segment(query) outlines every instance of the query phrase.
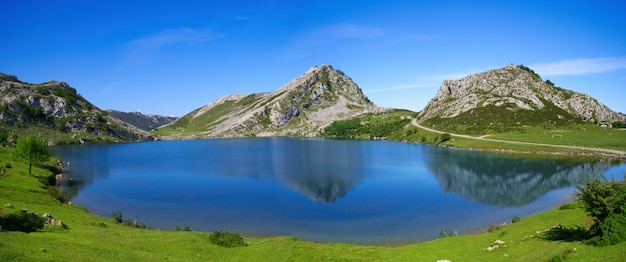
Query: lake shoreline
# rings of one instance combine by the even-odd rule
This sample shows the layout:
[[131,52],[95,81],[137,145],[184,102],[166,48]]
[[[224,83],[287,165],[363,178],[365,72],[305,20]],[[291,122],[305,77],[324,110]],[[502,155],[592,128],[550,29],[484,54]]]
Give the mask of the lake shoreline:
[[[411,222],[411,224],[398,224],[398,222],[404,223],[403,221],[389,222],[395,225],[391,227],[387,227],[380,229],[376,229],[370,233],[366,231],[362,232],[357,232],[349,231],[335,235],[326,231],[319,233],[309,233],[306,231],[302,231],[302,228],[299,229],[291,227],[284,227],[278,224],[274,225],[265,225],[259,228],[255,228],[250,226],[245,227],[238,227],[237,224],[227,224],[216,222],[213,222],[217,220],[209,220],[205,222],[205,224],[200,225],[196,223],[194,224],[193,220],[187,220],[187,217],[183,220],[176,219],[176,216],[167,216],[154,214],[144,213],[134,213],[137,206],[138,207],[142,207],[142,209],[146,209],[143,202],[137,202],[137,204],[130,204],[136,208],[130,210],[123,205],[122,206],[118,205],[113,202],[103,206],[97,207],[92,206],[98,201],[86,200],[93,204],[89,208],[92,213],[96,214],[105,215],[114,210],[120,209],[123,213],[129,217],[137,216],[143,220],[142,222],[152,227],[159,228],[173,228],[173,225],[188,225],[194,230],[209,232],[213,230],[229,230],[233,232],[239,232],[244,234],[248,236],[255,236],[259,235],[264,236],[273,236],[290,235],[289,232],[300,232],[300,234],[291,235],[300,239],[306,239],[306,241],[310,241],[318,243],[351,243],[359,245],[369,245],[369,243],[375,243],[376,246],[382,245],[386,246],[390,245],[392,246],[396,246],[404,244],[417,243],[421,242],[428,241],[435,239],[439,236],[439,227],[444,226],[447,228],[456,229],[460,229],[464,232],[471,232],[473,228],[487,227],[491,224],[497,224],[510,220],[514,216],[525,216],[528,214],[532,214],[536,213],[536,210],[546,210],[550,209],[543,206],[546,204],[540,204],[529,206],[528,209],[530,211],[524,211],[520,210],[512,213],[508,211],[497,216],[490,217],[490,221],[481,226],[479,222],[484,215],[472,215],[471,211],[464,211],[471,212],[464,214],[469,214],[473,222],[472,222],[466,226],[458,223],[464,223],[466,222],[456,221],[448,222],[444,221],[437,223],[442,226],[438,226],[431,227],[430,233],[422,233],[423,231],[414,225],[412,224],[421,224],[420,220],[416,222]],[[342,148],[339,153],[342,155],[353,155],[353,153],[348,153],[352,151],[344,151],[346,146],[351,145],[358,145],[359,150],[362,154],[369,155],[367,152],[374,150],[377,154],[381,154],[386,155],[385,151],[389,153],[393,152],[392,158],[384,161],[386,166],[396,166],[393,172],[398,172],[397,168],[401,166],[413,166],[416,164],[412,161],[419,161],[410,155],[406,155],[399,159],[395,159],[398,157],[397,154],[404,155],[405,150],[409,149],[412,151],[425,153],[432,154],[434,153],[438,155],[437,159],[444,157],[446,163],[450,164],[450,155],[457,155],[458,157],[462,157],[462,159],[456,160],[451,163],[455,163],[458,161],[463,161],[458,163],[471,164],[464,159],[471,155],[474,160],[470,161],[475,161],[474,157],[488,157],[488,159],[494,158],[495,159],[499,159],[503,157],[481,154],[465,153],[460,150],[458,152],[456,148],[450,148],[455,150],[453,150],[425,145],[419,145],[419,147],[414,146],[412,143],[403,143],[395,141],[387,141],[383,143],[372,141],[358,141],[344,141],[339,144],[342,145],[338,148]],[[285,199],[293,199],[289,201],[293,201],[294,197],[298,198],[302,198],[302,196],[307,196],[312,199],[306,199],[303,201],[307,203],[296,204],[296,206],[308,203],[322,207],[322,206],[326,209],[331,208],[336,208],[332,207],[323,205],[318,205],[321,203],[314,203],[317,201],[314,199],[328,201],[330,203],[335,201],[331,200],[337,197],[341,198],[344,194],[340,192],[333,193],[339,193],[336,197],[332,197],[326,200],[317,198],[312,196],[325,196],[327,197],[329,196],[324,194],[318,193],[323,191],[310,190],[306,189],[308,187],[302,185],[298,186],[298,184],[301,178],[296,177],[296,180],[289,180],[285,181],[281,180],[275,181],[273,177],[268,180],[264,179],[266,181],[274,181],[270,183],[281,182],[279,181],[288,182],[279,186],[282,188],[286,187],[284,186],[288,184],[291,189],[288,190],[291,197],[280,197],[276,199],[284,198]],[[120,155],[120,151],[119,153],[118,150],[123,150],[124,161],[128,161],[135,162],[134,158],[126,159],[126,156],[132,156],[140,154],[132,149],[141,144],[140,148],[141,152],[148,151],[161,151],[166,152],[169,150],[160,150],[165,146],[172,145],[180,143],[168,143],[158,145],[159,150],[153,146],[149,144],[143,143],[138,143],[138,145],[126,145],[114,146],[115,149],[109,148],[105,149],[107,153],[104,155],[110,154],[107,158],[112,158],[113,155]],[[283,162],[291,162],[298,163],[298,161],[289,160],[292,156],[294,152],[319,152],[315,150],[326,148],[321,145],[328,144],[333,146],[322,151],[325,152],[331,152],[337,150],[336,146],[338,141],[326,141],[315,139],[314,144],[316,146],[307,150],[298,149],[295,151],[292,150],[285,153],[274,153],[270,154],[264,153],[262,154],[269,155],[273,155],[272,157],[276,160],[280,159],[282,163]],[[517,197],[511,199],[507,199],[511,196],[504,195],[504,200],[500,194],[505,193],[503,190],[503,192],[497,193],[494,198],[498,201],[505,201],[505,202],[493,203],[487,202],[482,205],[491,206],[487,209],[494,210],[500,208],[499,206],[505,207],[508,205],[520,206],[524,206],[528,203],[531,203],[526,201],[534,201],[546,193],[542,193],[537,195],[532,194],[522,199],[516,199]],[[270,144],[274,147],[278,144],[290,142],[290,144],[294,142],[300,147],[303,144],[310,144],[314,141],[305,141],[309,139],[298,139],[286,138],[284,139],[252,139],[257,146],[254,147],[258,149],[258,143],[266,144],[266,143]],[[416,202],[406,202],[406,200],[402,206],[407,205],[406,209],[402,208],[405,211],[394,211],[388,214],[393,214],[394,217],[425,217],[419,214],[420,211],[412,211],[410,210],[417,209],[423,205]],[[124,181],[127,185],[122,187],[128,187],[129,184],[132,189],[132,185],[141,182],[141,183],[145,182],[145,174],[151,173],[152,171],[145,172],[132,169],[125,172],[126,177]],[[75,159],[67,159],[62,157],[61,155],[56,155],[65,161],[71,160],[72,167],[77,167],[81,165],[89,166],[93,170],[109,169],[120,170],[120,167],[114,167],[110,166],[106,162],[94,164],[89,164],[92,162],[87,162],[83,164],[79,160]],[[181,188],[180,182],[181,183],[200,185],[205,182],[195,180],[195,177],[182,176],[178,175],[178,177],[183,179],[178,179],[178,182],[174,182],[177,184],[164,183],[175,188]],[[224,140],[220,141],[208,141],[208,144],[219,144],[225,146],[237,148],[241,148],[241,144],[248,144],[246,143],[241,143],[248,140],[239,140],[231,141]],[[418,196],[412,196],[415,194],[409,192],[407,196],[403,191],[393,192],[392,196],[393,195],[399,195],[395,199],[414,199],[425,198]],[[444,184],[449,186],[452,178],[448,177],[451,175],[444,175],[442,178],[440,173],[438,180],[432,180],[433,178],[428,178],[428,179],[433,181],[433,183]],[[437,220],[441,221],[442,218],[447,217],[451,217],[446,213],[439,213],[439,211],[435,211],[435,212],[428,216],[428,220]],[[365,224],[361,223],[367,220],[367,217],[351,217],[348,221],[353,221],[357,223],[355,228],[364,228]],[[90,173],[90,177],[88,181],[84,181],[80,178],[74,178],[74,183],[85,184],[92,184],[90,179],[96,179],[101,176],[94,173]],[[398,237],[393,237],[397,233],[391,233],[398,228],[412,228],[412,233],[398,235]],[[280,168],[276,169],[276,167],[271,167],[267,170],[278,170],[289,171],[286,173],[281,175],[279,173],[277,177],[282,178],[289,177],[285,175],[288,173],[298,173],[297,171],[289,170],[291,169],[284,170],[285,167],[281,165]],[[171,196],[180,195],[182,191],[167,189],[163,189],[151,190],[154,192],[167,192]],[[273,215],[281,221],[284,219],[287,220],[294,219],[290,216],[285,216],[285,214],[281,212],[277,213],[271,213],[275,211],[270,210],[269,212]],[[439,193],[443,196],[451,196],[454,198],[464,197],[468,197],[462,194],[462,191],[460,196],[458,191],[455,195],[454,191],[448,191],[449,189],[444,193]],[[223,195],[222,198],[236,198],[239,202],[243,201],[246,202],[248,198],[244,195],[243,196],[239,195],[237,197],[233,196]],[[118,191],[112,192],[112,198],[118,198],[118,196],[125,201],[132,199],[123,194],[115,193]],[[214,217],[214,215],[219,216],[219,211],[215,211],[216,213],[212,213],[212,211],[207,211],[207,212],[202,213],[201,217]],[[380,161],[379,156],[369,156],[364,159],[360,159],[359,161],[370,162],[375,159],[378,159],[375,161]],[[250,166],[251,165],[245,164],[248,162],[239,162],[242,160],[240,159],[236,162],[241,166],[248,166],[253,170],[257,170],[258,167],[254,165]],[[169,200],[163,199],[166,202],[159,202],[160,207],[172,210],[169,205]],[[83,151],[72,151],[74,155],[102,155],[99,153],[79,153]],[[244,215],[242,212],[242,215],[246,216],[255,217],[261,220],[267,219],[268,218],[258,217],[259,212],[253,213],[255,212]],[[181,141],[182,143],[187,145],[192,144],[207,144],[207,142]],[[310,157],[313,156],[309,153],[301,156],[296,156],[296,159],[304,159],[311,160]],[[386,205],[384,200],[377,205],[387,207],[394,206],[398,202],[392,203],[387,203]],[[509,163],[512,161],[516,161],[514,157],[509,157],[498,161],[506,161],[504,162],[498,162],[501,163]],[[417,178],[427,174],[413,173],[416,171],[411,171],[409,176]],[[199,149],[196,147],[192,150],[185,150],[173,149],[172,153],[173,152],[185,151],[192,152],[198,152]],[[230,157],[226,154],[221,154],[220,162],[225,162],[231,163],[224,159]],[[167,157],[158,157],[153,159],[162,159],[171,158],[180,159],[180,156],[172,156],[168,155]],[[405,182],[409,182],[414,186],[418,186],[423,183],[415,183],[409,181],[414,181],[413,179],[409,180],[405,180],[408,178],[402,178]],[[563,170],[568,170],[572,165],[576,166],[579,164],[571,164],[567,163],[566,166],[562,166]],[[353,180],[348,178],[342,181],[350,181],[356,185],[360,184],[359,180]],[[319,164],[319,161],[324,159],[329,160],[325,157],[320,159],[313,157],[312,162]],[[313,185],[323,185],[329,181],[324,180],[322,181],[313,183]],[[311,220],[311,222],[307,220],[302,220],[301,223],[320,223],[322,222]],[[303,211],[306,213],[300,213],[299,209],[298,211],[297,211],[300,215],[297,216],[303,217],[307,217],[307,211]],[[255,156],[256,161],[265,162],[276,162],[266,159],[258,160]],[[522,168],[527,171],[539,168],[531,168],[528,164],[524,164],[529,167]],[[84,201],[75,200],[72,196],[72,201],[81,205]],[[203,192],[213,192],[214,190],[207,188],[203,188]],[[109,183],[112,178],[110,174],[107,173],[106,177],[108,182]],[[433,161],[432,163],[443,163],[439,160],[431,159],[428,161]],[[462,187],[467,187],[472,185],[474,183],[481,182],[479,181],[469,180],[473,183]],[[371,192],[379,192],[374,189],[374,191],[368,191],[373,189],[371,186],[364,190]],[[227,173],[225,167],[217,168],[216,166],[217,170],[223,171]],[[352,186],[347,186],[344,190],[350,190],[352,195]],[[144,174],[139,176],[129,176],[131,173]],[[196,166],[195,162],[193,163],[187,163],[184,165],[191,166]],[[340,157],[336,157],[330,156],[330,160],[334,161]],[[106,161],[112,161],[112,163],[120,162],[118,161],[120,160],[112,159]],[[155,167],[151,167],[155,170],[159,170],[163,169],[159,166]],[[103,198],[110,199],[106,195],[102,195],[98,198]],[[254,194],[261,195],[266,195],[260,191],[259,191]],[[223,183],[223,181],[226,177],[219,178],[220,183]],[[113,175],[113,177],[118,177],[114,179],[120,180],[119,175]],[[459,184],[452,188],[458,190],[458,186],[463,186]],[[189,194],[198,196],[198,192],[195,193],[191,192]],[[85,149],[85,146],[78,146],[77,148],[81,149]],[[275,205],[275,202],[265,200],[265,203],[274,203]],[[349,209],[354,205],[345,206],[343,202],[344,208],[348,207]],[[337,164],[330,164],[329,167],[338,166]],[[357,241],[346,240],[353,237]],[[422,238],[425,240],[420,240],[414,241],[409,239],[420,239]],[[71,173],[69,176],[65,176],[66,179],[71,179]],[[171,221],[178,221],[178,224],[173,224]],[[304,178],[307,183],[311,181],[307,178]],[[544,180],[546,178],[542,178],[538,181],[542,181],[549,182]],[[356,193],[356,195],[363,195],[363,192],[359,193]],[[464,169],[469,168],[470,170],[474,167],[464,167]],[[530,160],[532,161],[527,163],[533,163],[537,160]],[[546,198],[546,200],[551,201],[551,197]],[[516,201],[508,204],[506,201]],[[203,156],[196,156],[203,160]],[[239,168],[237,172],[242,172],[241,168]],[[401,148],[406,148],[399,151],[395,151]],[[237,151],[237,154],[241,154],[242,151]],[[541,200],[545,203],[551,203],[544,200]],[[384,151],[380,151],[377,149],[382,149],[385,148]],[[222,150],[218,150],[218,152],[227,152]],[[313,168],[304,168],[307,170],[311,170]],[[476,199],[472,200],[469,201],[474,202],[478,200]],[[163,223],[161,221],[169,221],[171,222]],[[180,207],[183,209],[189,209],[182,206]],[[404,158],[406,158],[413,159],[409,161]],[[417,191],[427,192],[421,189]],[[488,193],[493,196],[493,194],[496,192]],[[255,173],[257,177],[258,175],[256,171],[252,173]],[[439,190],[439,186],[436,186],[438,192]],[[443,202],[438,202],[445,204],[447,200]],[[177,211],[173,211],[170,213],[177,213]],[[205,193],[200,192],[200,196]],[[520,192],[514,194],[510,192],[510,194],[515,195]],[[273,228],[275,229],[266,230],[269,228]],[[225,166],[231,166],[229,163]],[[549,172],[545,174],[551,173],[552,171],[547,171]],[[236,179],[239,180],[245,176]],[[433,168],[432,164],[429,169]],[[260,152],[268,152],[262,150]],[[393,162],[387,162],[392,160],[393,158]],[[481,179],[479,176],[475,178]],[[505,188],[499,186],[497,188]],[[87,195],[91,195],[91,193],[87,193]],[[367,201],[364,203],[371,202],[372,201]],[[318,155],[325,155],[323,154],[315,154]],[[267,168],[262,168],[263,171]],[[423,178],[419,181],[424,181]],[[545,190],[552,190],[550,189],[542,189]],[[149,202],[144,202],[149,205]],[[445,211],[448,212],[455,212],[453,211]],[[125,180],[130,178],[132,180]],[[339,210],[340,213],[344,211]],[[417,235],[420,237],[413,237]],[[329,169],[322,169],[325,170],[331,170]],[[483,192],[482,190],[477,193]],[[211,207],[209,210],[214,209]],[[283,223],[281,222],[274,222],[277,223]],[[162,160],[157,162],[163,162]],[[418,170],[422,170],[419,167]],[[538,170],[533,172],[539,172]],[[403,174],[402,172],[397,174]],[[330,176],[334,178],[334,175]],[[545,177],[545,175],[541,176],[541,177]],[[572,180],[569,177],[568,180]],[[91,189],[94,186],[90,186]],[[549,188],[553,188],[550,185]],[[76,192],[75,190],[70,192]],[[545,192],[540,190],[539,192]],[[478,201],[482,201],[479,198]],[[154,201],[160,201],[159,199]],[[306,230],[312,230],[311,228]],[[311,232],[317,232],[316,230]],[[421,165],[426,165],[424,164],[418,164]],[[432,172],[433,170],[427,171]],[[256,181],[254,184],[257,185]],[[207,167],[202,167],[205,169]],[[545,171],[539,171],[542,172],[546,172]],[[467,199],[463,201],[468,201]],[[510,178],[505,179],[509,180]],[[379,202],[380,200],[375,201]],[[362,238],[361,236],[366,237]],[[560,175],[556,177],[560,177]],[[544,186],[548,186],[547,184]],[[413,192],[416,190],[412,190]],[[310,193],[314,193],[313,195]],[[437,197],[434,199],[438,199]],[[338,201],[340,202],[344,200]],[[294,205],[293,203],[290,205]],[[340,235],[344,235],[343,237]],[[413,170],[413,168],[410,169]],[[427,176],[430,177],[430,175]],[[276,229],[276,231],[273,230]]]

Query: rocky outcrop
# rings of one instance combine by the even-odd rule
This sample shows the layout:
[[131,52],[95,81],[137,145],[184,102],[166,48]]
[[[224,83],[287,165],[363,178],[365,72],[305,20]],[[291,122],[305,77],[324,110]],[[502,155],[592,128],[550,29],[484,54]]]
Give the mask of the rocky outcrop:
[[[111,116],[106,112],[99,109],[78,94],[76,90],[64,82],[50,81],[39,84],[33,84],[20,81],[15,76],[9,76],[0,73],[0,122],[7,128],[27,128],[37,126],[44,126],[55,132],[66,133],[71,133],[68,139],[64,139],[64,143],[73,143],[86,142],[76,135],[81,133],[89,134],[93,137],[108,138],[108,141],[143,141],[152,139],[149,133],[138,129]],[[47,137],[49,142],[56,143],[53,137]],[[41,135],[49,135],[54,132],[45,132]]]
[[553,105],[569,113],[573,116],[589,120],[625,121],[626,116],[613,111],[590,96],[554,86],[551,82],[543,80],[529,68],[522,66],[509,65],[505,67],[476,74],[473,74],[458,80],[444,80],[437,94],[419,114],[419,119],[423,121],[434,117],[451,118],[473,109],[492,105],[510,110],[540,110],[549,105]]
[[269,136],[295,135],[300,136],[318,136],[322,129],[336,120],[348,119],[370,112],[382,111],[364,96],[360,88],[348,77],[343,72],[333,69],[330,65],[314,66],[303,74],[273,92],[245,95],[239,94],[223,97],[182,117],[167,127],[179,130],[183,133],[191,133],[209,137]]
[[147,114],[143,114],[140,112],[125,112],[114,110],[108,109],[107,112],[111,115],[123,121],[143,130],[148,131],[168,124],[176,120],[178,117],[170,116],[166,116]]

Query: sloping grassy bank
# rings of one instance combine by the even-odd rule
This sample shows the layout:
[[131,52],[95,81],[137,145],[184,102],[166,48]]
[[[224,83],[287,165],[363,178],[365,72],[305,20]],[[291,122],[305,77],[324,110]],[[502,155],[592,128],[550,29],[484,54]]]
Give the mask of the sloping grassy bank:
[[[397,247],[365,246],[342,244],[320,244],[302,241],[289,237],[259,238],[244,238],[248,246],[235,248],[224,248],[211,243],[207,232],[181,232],[134,228],[122,225],[111,219],[90,214],[83,208],[64,203],[55,198],[41,181],[54,174],[47,169],[35,168],[32,177],[28,175],[27,165],[13,158],[8,148],[0,147],[0,166],[4,167],[0,175],[0,216],[26,209],[39,215],[47,213],[66,224],[68,228],[50,227],[31,233],[0,231],[0,261],[239,261],[433,261],[444,259],[455,261],[499,261],[503,260],[520,261],[562,261],[624,261],[626,257],[626,243],[602,248],[586,245],[577,239],[572,230],[564,231],[569,240],[562,236],[549,238],[536,232],[552,228],[557,223],[561,223],[569,229],[578,226],[588,226],[589,220],[579,207],[561,210],[557,209],[524,218],[517,222],[485,234],[449,237],[428,242]],[[492,251],[486,251],[497,239],[506,242]]]

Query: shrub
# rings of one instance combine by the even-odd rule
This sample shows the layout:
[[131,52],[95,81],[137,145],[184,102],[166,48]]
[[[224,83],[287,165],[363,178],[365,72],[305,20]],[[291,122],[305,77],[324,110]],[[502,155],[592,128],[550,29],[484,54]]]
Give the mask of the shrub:
[[450,229],[442,228],[440,232],[440,238],[443,238],[453,236],[457,236],[459,231]]
[[589,177],[583,184],[583,186],[577,186],[578,192],[575,193],[576,198],[580,200],[586,211],[594,219],[594,224],[590,227],[589,231],[591,238],[589,242],[596,245],[601,246],[611,245],[626,241],[626,210],[626,181],[616,181],[613,179],[609,180],[601,175]]
[[515,216],[514,218],[513,216],[512,223],[516,223],[522,220],[521,219],[521,218],[517,216]]
[[112,211],[112,216],[118,223],[122,223],[123,221],[123,216],[120,210],[115,210],[117,211]]
[[27,210],[20,210],[22,211],[15,212],[8,215],[4,218],[0,220],[0,223],[3,229],[11,231],[34,232],[38,230],[43,228],[46,220],[42,217],[38,215]]
[[210,241],[215,244],[220,246],[227,247],[237,247],[246,246],[245,242],[241,236],[235,233],[226,232],[218,231],[214,231],[216,232],[211,233],[209,237]]
[[490,225],[488,228],[488,232],[490,233],[498,230],[504,227],[505,225],[506,227],[506,223],[502,223],[504,224],[496,225]]
[[135,216],[135,219],[131,221],[130,219],[123,220],[123,222],[121,222],[121,224],[129,227],[140,228],[146,228],[148,227],[144,224],[140,223],[138,218],[139,217]]
[[573,203],[568,203],[564,204],[559,207],[559,210],[563,210],[574,209],[577,207],[577,204],[572,202]]
[[175,231],[191,231],[189,226],[187,225],[182,226],[184,227],[178,227],[180,226],[176,225]]

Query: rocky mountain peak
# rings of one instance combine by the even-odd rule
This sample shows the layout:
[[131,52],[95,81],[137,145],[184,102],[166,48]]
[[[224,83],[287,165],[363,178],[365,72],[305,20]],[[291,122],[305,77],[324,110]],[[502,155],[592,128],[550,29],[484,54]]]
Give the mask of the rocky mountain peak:
[[435,117],[446,118],[451,118],[474,109],[489,106],[499,107],[503,110],[529,110],[534,111],[543,109],[549,106],[555,106],[567,112],[573,116],[582,118],[586,120],[599,120],[620,121],[624,120],[624,115],[615,112],[587,95],[558,87],[548,81],[544,81],[530,68],[523,66],[508,65],[502,68],[470,75],[458,80],[444,80],[437,94],[418,115],[422,121]]
[[202,132],[210,136],[279,135],[291,135],[314,136],[318,135],[322,128],[337,120],[350,118],[362,114],[379,110],[362,92],[360,88],[345,74],[329,65],[321,65],[309,68],[306,72],[287,83],[275,91],[265,93],[245,95],[240,94],[222,97],[172,123],[171,127],[185,128],[191,126],[195,126],[195,132]]

